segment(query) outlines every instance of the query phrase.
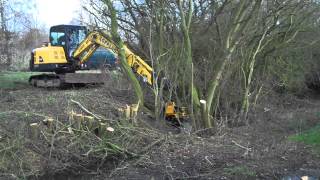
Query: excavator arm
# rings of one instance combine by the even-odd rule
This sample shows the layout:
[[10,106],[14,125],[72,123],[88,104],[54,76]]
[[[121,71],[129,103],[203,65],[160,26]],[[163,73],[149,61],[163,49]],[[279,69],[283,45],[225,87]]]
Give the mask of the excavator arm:
[[[118,54],[119,49],[111,39],[110,36],[102,32],[96,31],[91,31],[82,43],[78,47],[73,53],[73,57],[80,60],[79,63],[82,64],[88,61],[92,54],[100,47],[102,47],[111,51],[115,54]],[[146,82],[150,85],[153,85],[152,74],[153,76],[153,68],[148,65],[143,59],[134,53],[126,46],[124,46],[125,54],[128,65],[132,68],[134,72],[138,74]],[[174,102],[167,102],[165,110],[165,115],[166,119],[171,120],[177,121],[180,126],[180,122],[181,123],[179,119],[184,119],[188,118],[187,111],[185,107],[177,107]]]
[[[102,47],[111,51],[115,54],[118,54],[119,49],[107,34],[104,33],[99,31],[93,31],[88,34],[88,36],[81,43],[78,47],[73,53],[73,58],[81,60],[78,63],[82,64],[88,61],[88,60],[96,50],[100,47]],[[134,53],[126,46],[124,46],[125,54],[127,61],[128,64],[133,70],[136,73],[146,82],[150,85],[153,85],[152,74],[153,72],[153,68],[148,65],[143,59]]]

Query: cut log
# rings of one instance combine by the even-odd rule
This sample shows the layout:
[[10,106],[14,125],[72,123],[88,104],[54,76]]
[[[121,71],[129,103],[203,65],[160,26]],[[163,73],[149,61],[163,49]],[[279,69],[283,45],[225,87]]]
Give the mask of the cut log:
[[30,125],[31,131],[31,135],[33,139],[37,139],[39,136],[39,124],[37,123],[31,123]]

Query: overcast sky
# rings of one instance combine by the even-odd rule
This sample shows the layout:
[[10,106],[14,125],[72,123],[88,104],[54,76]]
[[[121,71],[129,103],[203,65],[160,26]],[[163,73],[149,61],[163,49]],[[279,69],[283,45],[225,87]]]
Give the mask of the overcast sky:
[[37,10],[36,15],[37,21],[44,24],[48,27],[55,25],[62,24],[69,24],[72,19],[77,18],[78,18],[78,13],[81,8],[81,0],[36,0],[36,6]]

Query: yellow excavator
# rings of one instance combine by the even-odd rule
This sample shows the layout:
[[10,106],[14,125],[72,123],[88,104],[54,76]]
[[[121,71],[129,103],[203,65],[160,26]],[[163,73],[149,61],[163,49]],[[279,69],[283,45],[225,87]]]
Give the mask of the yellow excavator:
[[[96,52],[98,48],[103,48],[112,52],[117,55],[119,49],[112,40],[108,34],[100,31],[93,31],[89,32],[85,26],[64,25],[50,27],[49,42],[42,47],[34,49],[31,54],[30,67],[30,71],[41,72],[56,72],[54,73],[48,73],[31,76],[29,80],[30,84],[37,87],[60,87],[65,84],[74,84],[103,83],[103,74],[99,73],[77,73],[88,69],[85,63],[90,60],[90,57]],[[144,82],[151,86],[153,85],[153,68],[148,65],[143,59],[134,53],[126,46],[123,46],[128,64],[138,76],[142,78]],[[176,120],[180,121],[186,119],[188,115],[184,107],[180,108],[173,102],[167,102],[165,109],[165,118],[171,120]]]

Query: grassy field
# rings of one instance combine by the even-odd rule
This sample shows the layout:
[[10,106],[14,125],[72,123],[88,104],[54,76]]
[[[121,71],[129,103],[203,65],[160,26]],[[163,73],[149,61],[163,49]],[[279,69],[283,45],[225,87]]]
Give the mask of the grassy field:
[[36,73],[26,72],[10,72],[6,71],[4,72],[0,72],[0,89],[14,89],[23,87],[28,85],[28,80],[30,76],[35,74]]
[[293,136],[292,135],[289,139],[293,140],[294,141],[302,142],[309,145],[314,146],[318,153],[319,152],[320,154],[320,125],[317,126],[309,130],[297,135]]

